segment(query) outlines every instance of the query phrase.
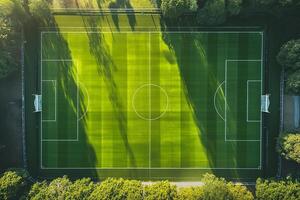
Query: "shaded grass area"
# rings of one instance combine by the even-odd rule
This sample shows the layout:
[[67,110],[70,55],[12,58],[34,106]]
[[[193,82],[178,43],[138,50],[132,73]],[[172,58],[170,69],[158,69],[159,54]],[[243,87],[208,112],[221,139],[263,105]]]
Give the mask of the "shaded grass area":
[[[78,135],[81,142],[74,146],[68,142],[60,141],[52,145],[44,141],[48,137],[52,137],[49,139],[63,139],[61,137],[67,136],[74,133],[70,132],[66,133],[63,129],[69,129],[68,124],[64,123],[65,116],[62,113],[67,110],[67,117],[73,116],[83,112],[81,108],[86,107],[82,104],[77,105],[76,99],[82,97],[82,91],[79,90],[74,73],[75,63],[70,54],[67,43],[58,32],[54,38],[49,38],[45,42],[39,30],[36,29],[38,22],[32,21],[26,25],[25,34],[28,44],[25,49],[25,75],[27,78],[25,81],[25,92],[26,134],[28,162],[28,168],[34,176],[38,175],[51,177],[53,175],[45,174],[42,168],[49,162],[44,160],[40,153],[38,153],[37,148],[41,152],[49,152],[50,156],[54,152],[56,158],[51,161],[53,163],[62,163],[64,159],[68,160],[68,158],[63,158],[63,153],[56,152],[63,152],[67,153],[70,149],[82,149],[79,151],[84,153],[80,156],[75,157],[74,162],[83,161],[92,165],[95,162],[94,151],[90,146],[84,131],[85,125],[84,121],[79,122],[78,128],[82,134]],[[57,95],[58,99],[61,103],[56,116],[59,124],[50,128],[57,131],[52,131],[47,135],[42,134],[43,121],[41,113],[32,113],[33,94],[42,93],[43,84],[41,81],[43,76],[42,72],[43,66],[43,59],[52,59],[54,54],[59,56],[55,56],[56,60],[55,68],[50,69],[44,66],[46,70],[54,75],[57,81],[55,86],[58,92]],[[58,30],[54,18],[50,17],[45,21],[40,26],[50,26]],[[57,173],[71,175],[75,177],[80,176],[81,172],[74,174],[75,173],[58,170]],[[95,176],[94,170],[89,170],[83,174],[90,176]],[[48,51],[46,56],[41,46],[44,41]],[[73,90],[78,91],[76,98],[71,94]],[[54,48],[59,45],[60,48],[56,49]],[[63,59],[69,59],[65,62]],[[60,132],[62,136],[58,136]]]

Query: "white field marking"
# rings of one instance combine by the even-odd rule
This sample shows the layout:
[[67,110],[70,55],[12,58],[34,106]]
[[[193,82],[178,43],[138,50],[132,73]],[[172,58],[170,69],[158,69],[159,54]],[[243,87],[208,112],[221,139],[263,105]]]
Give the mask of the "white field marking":
[[[148,151],[149,151],[148,160],[149,168],[151,168],[151,160],[152,156],[151,151],[151,147],[152,143],[151,139],[152,133],[151,135],[152,129],[152,125],[151,120],[149,120],[149,131],[148,135],[149,139],[148,138],[149,147]],[[148,75],[149,77],[148,80],[150,85],[152,81],[151,80],[151,35],[149,32],[148,37],[149,53],[149,71]],[[151,119],[152,114],[151,107],[151,86],[149,86],[149,119]]]
[[[240,59],[242,60],[234,59],[226,59],[225,62],[225,100],[226,98],[225,103],[225,128],[225,142],[261,142],[261,137],[260,140],[239,140],[227,139],[227,72],[228,62],[262,62],[262,60],[258,59]],[[260,131],[261,133],[261,130]]]
[[249,84],[251,83],[255,83],[260,82],[261,85],[263,83],[261,83],[262,81],[260,80],[247,80],[247,110],[246,115],[247,119],[246,121],[251,123],[252,122],[259,122],[257,123],[261,122],[261,118],[260,120],[255,120],[249,119]]
[[[216,31],[157,31],[145,32],[147,31],[139,32],[131,32],[129,31],[125,32],[109,31],[105,32],[99,31],[95,31],[89,32],[85,31],[79,32],[74,32],[62,31],[64,32],[56,31],[42,31],[41,34],[41,59],[42,57],[42,37],[44,33],[84,33],[82,34],[89,33],[131,33],[129,34],[136,33],[159,33],[163,32],[170,33],[257,33],[261,34],[262,38],[263,38],[263,32],[253,31],[249,31],[245,32],[245,31],[240,32],[234,31],[224,31],[220,32]],[[139,167],[133,168],[132,167],[118,168],[112,167],[114,168],[105,168],[85,167],[75,168],[77,167],[71,168],[63,168],[59,167],[55,168],[44,167],[42,164],[42,146],[43,140],[40,141],[41,146],[41,150],[40,161],[41,169],[47,169],[52,170],[59,169],[74,170],[79,169],[77,170],[84,169],[104,169],[112,170],[117,169],[115,170],[121,169],[119,170],[138,169],[149,169],[149,167],[143,168]],[[260,166],[256,168],[233,168],[229,167],[229,168],[220,167],[212,168],[208,167],[192,168],[150,168],[153,169],[157,169],[157,170],[161,169],[172,170],[172,169],[177,170],[181,170],[179,169],[186,170],[190,169],[194,170],[201,169],[207,170],[211,169],[228,170],[261,170],[261,168],[262,158],[260,154]],[[226,130],[226,105],[227,101],[226,96],[226,92],[227,88],[226,87],[227,65],[227,61],[225,63],[225,119],[225,132]],[[260,153],[261,155],[262,153],[262,134],[261,133],[261,135],[260,140]],[[254,61],[260,61],[261,63],[261,71],[263,70],[262,68],[263,64],[263,60],[251,60]],[[240,141],[238,140],[227,140],[225,134],[225,141]],[[229,61],[248,61],[246,60],[227,60]],[[42,137],[42,122],[41,124],[41,139]],[[263,57],[263,52],[261,49],[262,59]],[[249,141],[255,141],[253,140],[246,140],[246,142]],[[263,39],[262,41],[262,49],[263,47]],[[41,78],[42,76],[42,68],[41,70]],[[42,58],[41,60],[41,67],[42,65]],[[261,72],[261,77],[263,77],[262,73]],[[67,140],[70,141],[76,141],[74,140]],[[89,28],[87,27],[81,27],[83,28]],[[59,61],[62,59],[56,59]],[[262,129],[261,125],[261,132],[262,133]],[[41,115],[42,117],[42,113],[41,111]],[[94,27],[89,27],[92,28]],[[76,142],[78,141],[77,139]],[[240,140],[243,141],[245,140]]]
[[[139,170],[137,169],[144,170],[149,170],[149,168],[150,167],[102,167],[104,168],[98,167],[46,167],[42,166],[41,169],[54,170],[60,169],[73,170],[95,169],[100,170],[129,170],[134,169]],[[168,167],[151,167],[150,169],[155,170],[208,170],[212,169],[227,170],[260,170],[261,168],[261,166],[257,166],[259,167],[248,168],[250,167],[244,168],[236,168],[228,167],[230,168],[222,167],[217,168],[203,167],[191,167],[189,168],[185,167],[179,168],[181,167],[172,167],[174,168]]]
[[87,113],[89,109],[90,98],[89,95],[88,91],[86,87],[82,82],[78,81],[78,85],[81,85],[84,90],[86,91],[87,97],[87,105],[85,110],[81,116],[77,119],[79,121],[84,118]]
[[[264,45],[264,32],[262,32],[261,35],[261,80],[263,80],[263,57],[264,53],[263,55],[264,51],[263,53]],[[260,127],[260,166],[262,166],[262,122],[261,122]],[[261,88],[261,96],[263,93],[263,83],[262,81]],[[262,112],[259,114],[261,115],[260,118],[262,120],[263,119],[262,116]]]
[[139,11],[140,9],[145,10],[161,10],[158,8],[154,8],[148,7],[142,8],[144,7],[136,7],[131,9],[121,8],[107,8],[103,9],[99,8],[85,8],[75,7],[71,8],[73,7],[67,8],[57,8],[53,7],[49,9],[52,10],[67,10],[82,11],[86,10],[87,11],[108,11],[112,10],[119,11],[132,11],[137,10]]
[[[236,31],[182,31],[178,30],[180,31],[120,31],[122,32],[116,31],[42,31],[40,32],[45,34],[45,33],[49,34],[50,33],[54,34],[61,33],[79,34],[92,33],[116,33],[120,34],[125,33],[135,34],[146,33],[162,33],[179,33],[177,34],[186,33],[209,33],[222,34],[226,33],[235,34],[240,33],[238,34],[245,33],[255,33],[262,34],[262,32],[255,31],[251,31],[243,32],[245,31],[240,32]],[[77,27],[79,29],[81,28],[84,29],[90,28],[95,30],[95,27]],[[100,30],[103,28],[101,27],[97,28],[96,29]],[[67,27],[60,27],[61,29],[65,28],[69,28]],[[105,27],[108,28],[110,27]],[[74,28],[73,26],[72,28]],[[146,26],[145,28],[147,28]]]
[[[42,169],[43,165],[43,142],[42,140],[43,136],[42,132],[43,128],[43,121],[42,123],[43,112],[41,112],[40,124],[41,128],[40,133],[40,155],[41,153],[40,158],[40,166]],[[43,34],[41,31],[40,38],[40,65],[41,69],[40,71],[40,75],[41,83],[40,81],[41,86],[41,90],[40,93],[41,91],[41,95],[43,90],[42,83],[42,73],[43,75],[42,59],[43,47],[42,49],[43,43]]]
[[[169,98],[167,92],[160,86],[156,84],[152,84],[153,83],[149,84],[144,84],[138,87],[135,91],[132,98],[132,107],[137,116],[142,119],[145,120],[151,121],[156,120],[162,117],[163,117],[163,116],[166,112],[168,108],[169,104]],[[154,118],[149,118],[145,117],[140,114],[139,113],[136,109],[135,104],[135,99],[136,95],[140,90],[144,88],[145,87],[157,87],[164,93],[167,98],[166,102],[167,102],[163,112],[158,116]],[[149,96],[148,98],[150,98]]]
[[[77,86],[76,103],[76,117],[77,115],[76,124],[76,138],[74,139],[43,139],[43,137],[41,137],[41,143],[45,141],[46,142],[62,142],[71,141],[69,142],[79,141],[79,122],[78,118],[79,102],[79,86]],[[76,59],[42,59],[41,57],[41,72],[43,67],[43,62],[74,62],[74,64],[76,67],[76,83],[79,83],[78,72],[78,63]],[[47,121],[42,120],[41,123],[47,123]],[[41,135],[43,135],[42,133],[43,131],[41,125]],[[43,80],[41,76],[41,78],[41,83]],[[41,75],[42,77],[42,74]]]
[[217,108],[216,103],[216,96],[219,90],[225,82],[224,80],[217,88],[214,95],[214,106],[215,110],[219,116],[223,121],[225,121],[224,117],[220,114]]
[[54,88],[54,101],[55,99],[54,104],[55,102],[54,109],[54,119],[42,119],[42,122],[56,122],[57,110],[57,81],[55,80],[42,80],[41,84],[42,83],[43,85],[43,82],[47,82],[45,83],[49,82],[53,84]]

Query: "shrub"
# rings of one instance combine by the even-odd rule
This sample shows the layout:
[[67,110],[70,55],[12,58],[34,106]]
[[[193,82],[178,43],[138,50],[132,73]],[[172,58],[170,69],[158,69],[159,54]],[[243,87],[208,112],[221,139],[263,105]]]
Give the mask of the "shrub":
[[89,178],[85,178],[77,180],[73,183],[65,176],[64,177],[55,179],[48,184],[46,181],[40,182],[35,183],[31,188],[28,197],[33,200],[43,200],[47,199],[51,200],[60,199],[73,200],[77,200],[86,199],[91,194],[94,189],[94,184]]
[[161,9],[163,13],[164,16],[168,18],[177,18],[184,14],[184,13],[196,11],[197,9],[197,1],[195,0],[162,0],[161,3]]
[[256,182],[256,196],[257,200],[296,200],[300,199],[300,184],[299,182],[290,180],[290,179],[278,181],[270,180],[263,180],[259,178]]
[[9,172],[5,172],[0,178],[0,199],[6,200],[7,199],[16,199],[20,197],[21,195],[21,193],[25,185],[25,183],[24,179],[15,172],[11,171],[7,171]]
[[292,160],[298,163],[300,163],[300,134],[298,133],[284,133],[283,135],[282,133],[278,140],[278,152],[284,157],[289,160]]
[[277,61],[288,70],[293,70],[291,71],[300,70],[300,39],[297,40],[293,40],[289,41],[281,47],[280,51],[277,56]]
[[44,181],[44,182],[39,183],[35,183],[32,187],[29,193],[29,198],[33,200],[43,200],[45,199],[49,200],[62,199],[66,199],[68,194],[70,190],[70,186],[72,185],[72,182],[65,176],[61,178],[57,178],[50,182],[49,185]]
[[178,195],[176,199],[179,200],[199,200],[203,199],[203,191],[201,186],[197,186],[199,187],[188,187],[180,188],[178,191]]
[[224,0],[208,0],[210,1],[206,1],[203,8],[199,9],[197,15],[197,21],[199,24],[206,25],[218,25],[223,23],[226,21],[226,17],[225,2]]
[[252,194],[244,185],[240,184],[234,184],[230,182],[227,185],[234,200],[253,200],[254,198],[254,196]]
[[144,190],[144,199],[149,200],[169,200],[176,199],[177,197],[177,189],[175,185],[171,185],[168,181],[163,181],[148,185],[147,185]]
[[221,200],[225,199],[229,200],[233,199],[233,197],[230,191],[227,186],[227,184],[224,178],[218,178],[215,176],[211,174],[205,174],[202,180],[203,184],[204,182],[203,188],[202,186],[204,200]]
[[232,182],[228,182],[223,178],[219,178],[211,174],[205,174],[202,180],[204,184],[202,188],[203,192],[203,200],[224,200],[222,199],[231,200],[253,200],[254,198],[251,192],[247,190],[247,189],[244,185],[240,184],[233,184]]
[[77,180],[71,185],[70,184],[69,190],[66,195],[66,200],[76,200],[87,199],[93,191],[95,187],[94,183],[92,182],[90,178],[85,178]]
[[133,180],[115,179],[109,178],[96,186],[96,187],[89,197],[88,199],[93,200],[100,200],[98,199],[104,200],[108,200],[112,199],[117,200],[121,200],[125,199],[136,200],[143,199],[143,188],[141,182]]

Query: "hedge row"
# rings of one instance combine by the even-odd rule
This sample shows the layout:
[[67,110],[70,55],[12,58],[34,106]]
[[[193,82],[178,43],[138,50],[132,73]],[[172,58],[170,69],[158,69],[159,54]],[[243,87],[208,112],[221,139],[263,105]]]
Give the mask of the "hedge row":
[[[139,200],[143,199],[148,200],[231,200],[254,200],[253,194],[242,184],[234,184],[222,178],[218,178],[211,174],[205,174],[202,179],[203,185],[195,187],[188,187],[178,188],[167,181],[162,181],[147,185],[143,185],[140,181],[109,178],[99,183],[91,181],[88,177],[74,181],[69,180],[66,176],[61,178],[57,178],[49,182],[45,181],[35,183],[31,185],[27,182],[25,178],[13,171],[8,171],[0,177],[0,200],[13,199],[51,200],[61,199],[72,200],[79,200],[83,199],[92,200],[108,200],[112,199],[117,200]],[[258,179],[256,185],[256,199],[280,200],[283,199],[300,199],[300,183],[288,179],[284,181],[274,181]]]

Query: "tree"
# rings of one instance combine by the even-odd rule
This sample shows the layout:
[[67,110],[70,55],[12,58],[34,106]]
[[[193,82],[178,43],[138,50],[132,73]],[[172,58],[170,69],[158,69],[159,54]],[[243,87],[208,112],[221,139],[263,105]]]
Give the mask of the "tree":
[[291,179],[277,181],[273,180],[263,180],[259,178],[256,182],[256,199],[259,200],[296,200],[300,199],[300,183],[296,181],[292,181]]
[[242,0],[227,0],[227,3],[226,8],[227,12],[229,15],[230,16],[237,15],[239,14],[241,10]]
[[51,25],[52,21],[52,16],[49,3],[47,2],[49,1],[41,0],[29,0],[29,9],[32,16],[41,24],[46,24]]
[[[283,135],[282,133],[278,140],[278,147],[277,149],[278,151],[281,155],[282,156],[289,160],[292,160],[300,164],[300,133],[284,133]],[[299,83],[299,78],[298,81]]]
[[225,2],[224,0],[208,0],[210,1],[206,1],[203,8],[199,9],[197,13],[197,22],[202,25],[218,25],[223,23],[226,21],[226,17]]
[[280,51],[277,56],[277,60],[286,70],[291,71],[300,70],[300,39],[296,39],[298,40],[293,40],[289,41],[281,47]]
[[100,184],[97,185],[94,190],[91,194],[88,199],[91,200],[100,200],[98,199],[108,200],[112,199],[117,200],[121,200],[125,199],[136,200],[143,199],[143,188],[141,182],[133,180],[116,179],[110,178],[104,181]]
[[203,188],[202,186],[204,200],[221,200],[225,199],[228,200],[232,200],[233,198],[232,194],[231,194],[229,189],[228,189],[226,181],[222,178],[218,178],[211,174],[205,174],[202,179],[203,184],[204,183]]
[[20,0],[4,0],[0,2],[0,11],[1,9],[0,18],[0,79],[5,77],[9,75],[9,74],[17,69],[19,65],[20,55],[19,51],[20,43],[20,29],[23,22],[27,19],[26,14],[23,7],[20,2]]
[[144,199],[147,200],[171,200],[176,198],[177,196],[177,189],[175,185],[171,185],[168,181],[163,181],[148,185],[144,188]]
[[9,199],[16,199],[20,197],[21,196],[20,192],[21,193],[25,185],[25,181],[24,181],[23,177],[19,176],[16,172],[10,171],[6,172],[0,177],[0,199],[4,200]]
[[288,74],[287,79],[285,85],[286,93],[294,95],[300,95],[300,70],[298,70],[290,74]]
[[197,10],[197,1],[195,0],[162,0],[161,3],[161,9],[164,16],[168,18],[172,18],[175,19],[183,15],[184,13],[193,12]]

